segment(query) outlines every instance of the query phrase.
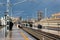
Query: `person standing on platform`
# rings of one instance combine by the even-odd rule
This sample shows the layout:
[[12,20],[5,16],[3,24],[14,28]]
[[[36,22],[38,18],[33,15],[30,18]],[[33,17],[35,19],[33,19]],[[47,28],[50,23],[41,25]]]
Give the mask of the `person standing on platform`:
[[9,23],[9,31],[12,31],[13,26],[13,22],[11,20]]

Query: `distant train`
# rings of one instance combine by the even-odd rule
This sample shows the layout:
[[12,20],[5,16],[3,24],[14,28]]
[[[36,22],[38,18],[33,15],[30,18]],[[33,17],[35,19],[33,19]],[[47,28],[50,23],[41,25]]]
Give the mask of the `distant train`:
[[42,29],[42,25],[38,24],[37,28],[38,27],[40,29]]
[[17,25],[18,28],[22,28],[22,25],[20,24]]

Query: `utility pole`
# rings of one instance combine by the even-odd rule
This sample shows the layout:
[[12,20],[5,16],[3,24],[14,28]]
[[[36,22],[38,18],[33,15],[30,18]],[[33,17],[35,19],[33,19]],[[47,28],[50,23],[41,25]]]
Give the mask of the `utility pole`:
[[7,5],[6,3],[7,8],[5,14],[5,38],[7,35],[7,26],[8,28],[7,22],[7,18],[8,20],[7,16],[9,13],[9,12],[10,0],[7,0]]
[[8,12],[9,13],[10,1],[11,0],[7,0],[7,8],[6,12]]
[[45,18],[47,18],[47,8],[45,8]]
[[[45,19],[47,18],[47,8],[45,8]],[[47,25],[46,24],[45,29],[47,29]],[[47,22],[46,23],[48,22],[46,19]]]

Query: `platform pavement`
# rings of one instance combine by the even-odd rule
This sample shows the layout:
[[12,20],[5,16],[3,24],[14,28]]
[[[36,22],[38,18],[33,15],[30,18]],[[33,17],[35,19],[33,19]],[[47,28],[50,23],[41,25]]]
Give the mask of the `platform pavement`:
[[14,26],[12,31],[9,31],[7,36],[5,40],[37,40],[34,38],[30,35],[21,29],[20,29],[15,26]]

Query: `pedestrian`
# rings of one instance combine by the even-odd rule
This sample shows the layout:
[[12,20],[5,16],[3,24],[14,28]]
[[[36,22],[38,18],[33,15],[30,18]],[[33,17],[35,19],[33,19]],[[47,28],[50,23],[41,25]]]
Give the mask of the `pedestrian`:
[[9,23],[9,30],[12,31],[13,26],[13,22],[11,20]]

